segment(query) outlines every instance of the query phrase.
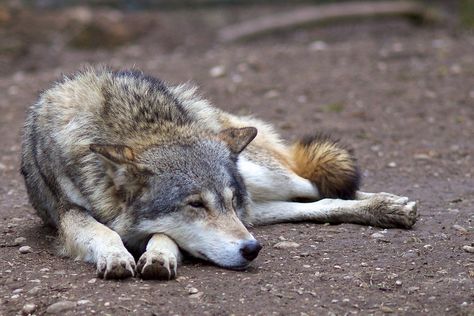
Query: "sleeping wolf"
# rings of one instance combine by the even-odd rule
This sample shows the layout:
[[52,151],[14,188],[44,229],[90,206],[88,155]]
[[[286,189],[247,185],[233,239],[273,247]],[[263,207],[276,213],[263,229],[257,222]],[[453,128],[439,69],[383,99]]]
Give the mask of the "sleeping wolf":
[[61,254],[96,264],[98,276],[108,279],[132,277],[137,274],[146,279],[170,279],[175,277],[181,250],[225,268],[244,269],[259,253],[262,245],[247,231],[246,226],[298,221],[314,221],[324,223],[354,223],[373,226],[410,228],[416,221],[416,204],[406,198],[384,193],[371,194],[359,192],[359,173],[352,153],[336,142],[326,137],[308,137],[289,146],[283,142],[270,125],[251,117],[236,116],[217,109],[197,95],[194,88],[185,85],[168,86],[159,80],[136,71],[112,71],[106,68],[89,68],[70,76],[66,76],[44,92],[30,110],[26,121],[23,140],[21,169],[31,203],[44,221],[58,228]]

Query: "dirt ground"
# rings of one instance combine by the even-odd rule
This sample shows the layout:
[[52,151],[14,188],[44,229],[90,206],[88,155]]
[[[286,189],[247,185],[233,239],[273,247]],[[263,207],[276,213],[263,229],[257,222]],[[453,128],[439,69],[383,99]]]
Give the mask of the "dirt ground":
[[[474,315],[474,255],[462,248],[474,244],[474,33],[451,27],[419,27],[399,19],[349,22],[276,34],[237,44],[217,44],[216,29],[240,18],[255,15],[258,10],[252,7],[248,9],[229,9],[146,13],[160,21],[137,41],[111,50],[81,50],[59,45],[36,45],[27,54],[4,63],[0,81],[0,315],[21,314],[24,305],[33,304],[34,314],[43,314],[52,303],[70,300],[62,314],[141,315],[337,315],[390,313],[412,315]],[[63,72],[73,71],[84,64],[100,62],[119,68],[135,66],[172,83],[191,81],[199,85],[203,94],[219,107],[237,113],[252,113],[276,125],[289,140],[318,130],[331,133],[354,148],[363,174],[363,190],[392,192],[419,201],[419,220],[412,230],[382,229],[345,224],[332,226],[310,223],[275,225],[250,229],[265,247],[248,271],[239,272],[224,270],[205,263],[188,260],[178,269],[178,279],[168,282],[139,280],[107,281],[95,278],[95,268],[91,265],[55,256],[53,245],[55,232],[44,227],[28,203],[19,169],[20,134],[26,109],[45,88]],[[21,254],[14,240],[19,237],[27,238],[22,244],[32,247],[32,253]],[[300,244],[297,248],[277,249],[272,246],[283,239]],[[266,7],[265,13],[278,9]],[[378,231],[383,237],[373,238]]]

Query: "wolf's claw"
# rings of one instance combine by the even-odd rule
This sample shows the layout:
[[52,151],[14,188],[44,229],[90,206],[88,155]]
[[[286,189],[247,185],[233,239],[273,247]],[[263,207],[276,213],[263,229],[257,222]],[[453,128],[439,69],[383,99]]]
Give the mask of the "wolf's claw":
[[385,193],[371,195],[371,197],[363,201],[368,204],[368,211],[373,217],[375,225],[381,227],[392,227],[411,228],[416,222],[418,218],[417,208],[417,204],[415,201],[411,201],[407,198]]
[[97,266],[97,273],[99,277],[106,279],[122,279],[134,276],[135,274],[135,261],[132,255],[127,252],[119,251],[114,251],[102,256],[98,259]]
[[170,252],[166,251],[155,251],[151,250],[145,252],[140,258],[137,265],[137,269],[142,279],[151,279],[170,280],[175,278],[177,273],[177,259],[175,255]]

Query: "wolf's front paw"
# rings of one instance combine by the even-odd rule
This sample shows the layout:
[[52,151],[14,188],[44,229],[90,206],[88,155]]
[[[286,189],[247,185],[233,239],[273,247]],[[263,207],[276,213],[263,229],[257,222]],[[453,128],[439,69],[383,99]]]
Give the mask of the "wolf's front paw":
[[177,260],[176,256],[172,253],[168,251],[164,250],[163,251],[149,250],[144,253],[140,258],[137,265],[137,270],[143,279],[151,279],[170,280],[175,278],[177,273]]
[[106,279],[122,279],[134,276],[136,267],[134,258],[131,254],[126,251],[115,250],[117,251],[111,251],[99,257],[97,263],[97,273],[99,277]]
[[367,200],[369,213],[373,216],[375,226],[390,228],[393,227],[410,228],[414,225],[418,218],[417,209],[417,204],[415,201],[411,201],[407,198],[385,193],[375,194]]

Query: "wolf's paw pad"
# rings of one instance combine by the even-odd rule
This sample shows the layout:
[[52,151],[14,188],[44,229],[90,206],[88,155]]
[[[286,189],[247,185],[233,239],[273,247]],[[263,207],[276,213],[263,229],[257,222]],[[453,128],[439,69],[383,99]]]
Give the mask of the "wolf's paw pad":
[[97,264],[97,273],[99,277],[106,279],[122,279],[134,276],[135,274],[135,267],[136,269],[135,261],[132,255],[127,252],[121,251],[115,251],[108,254],[99,257]]
[[175,278],[177,273],[177,259],[175,255],[167,251],[154,251],[150,250],[145,252],[140,258],[137,265],[137,269],[142,279],[149,279],[170,280]]
[[370,211],[375,216],[378,226],[387,227],[394,227],[411,228],[416,222],[418,218],[417,209],[417,204],[415,201],[411,201],[407,198],[389,194],[384,193],[376,195],[370,199]]

